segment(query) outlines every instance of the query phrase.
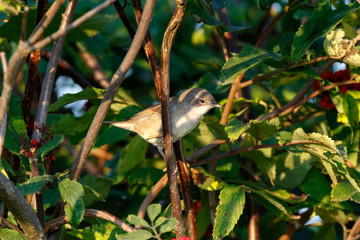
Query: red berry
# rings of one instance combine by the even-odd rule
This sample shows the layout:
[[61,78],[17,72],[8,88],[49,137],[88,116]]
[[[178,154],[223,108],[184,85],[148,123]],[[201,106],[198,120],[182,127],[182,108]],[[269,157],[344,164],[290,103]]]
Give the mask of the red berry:
[[55,161],[56,159],[56,157],[55,156],[51,156],[50,160],[51,158],[51,161]]
[[340,90],[342,94],[345,94],[347,92],[348,88],[348,86],[346,85],[342,85],[341,87],[340,85]]
[[316,91],[320,89],[320,82],[317,80],[316,80],[313,85],[313,90]]
[[27,157],[30,157],[30,153],[31,154],[29,150],[26,154]]
[[335,109],[336,108],[334,104],[333,103],[329,103],[328,105],[329,109]]
[[36,139],[32,140],[32,143],[31,144],[33,147],[38,145],[38,141]]
[[330,71],[325,71],[327,72],[324,72],[321,76],[322,79],[331,80],[331,79],[333,75],[334,74]]

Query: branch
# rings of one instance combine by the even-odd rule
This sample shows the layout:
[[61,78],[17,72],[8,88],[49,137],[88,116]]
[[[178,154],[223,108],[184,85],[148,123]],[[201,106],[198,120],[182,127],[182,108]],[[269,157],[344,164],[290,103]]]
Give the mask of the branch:
[[177,170],[172,151],[172,141],[170,120],[169,101],[169,84],[170,52],[173,41],[178,28],[183,18],[185,10],[186,0],[184,1],[179,0],[173,16],[168,25],[163,37],[161,56],[161,64],[162,76],[160,100],[161,104],[161,113],[163,130],[165,158],[170,191],[170,195],[172,206],[172,210],[173,216],[179,223],[175,229],[175,233],[177,238],[185,237],[185,233],[184,222],[182,216],[180,198],[177,182],[177,178],[176,174]]
[[307,211],[300,215],[300,219],[298,220],[294,220],[290,221],[285,231],[285,233],[280,236],[279,240],[291,240],[293,236],[296,232],[299,229],[308,221],[313,211],[312,209],[307,210]]
[[[7,113],[5,113],[5,115],[2,121],[1,120],[0,135],[0,156],[2,156],[2,154],[4,146],[6,131],[7,117]],[[0,52],[0,58],[2,66],[3,74],[3,76],[6,76],[8,69],[7,63],[6,54],[5,52]],[[1,100],[0,102],[1,104]]]
[[144,218],[145,216],[147,207],[150,205],[153,200],[162,189],[167,185],[168,181],[168,178],[166,173],[152,188],[151,190],[145,198],[142,203],[138,211],[137,216]]
[[14,216],[28,239],[33,239],[35,240],[44,239],[44,231],[39,220],[34,212],[30,206],[16,187],[12,184],[10,180],[5,177],[3,173],[0,173],[0,199],[3,203],[11,212]]
[[[109,221],[118,226],[122,229],[127,232],[131,232],[136,230],[130,226],[120,219],[113,215],[105,211],[93,209],[86,209],[84,214],[84,218],[95,218],[95,217],[104,219]],[[58,218],[50,220],[50,221],[45,224],[45,231],[46,233],[57,230],[58,229],[63,225],[67,223],[69,223],[69,219],[65,215]]]
[[16,231],[21,234],[25,234],[24,233],[20,228],[10,221],[5,218],[0,217],[0,223],[3,224],[4,224],[11,229]]
[[198,161],[194,161],[190,162],[189,163],[191,167],[202,165],[207,163],[235,155],[244,152],[252,151],[254,150],[266,148],[270,148],[281,147],[292,146],[300,144],[316,144],[321,145],[323,144],[319,142],[305,141],[293,141],[295,142],[290,142],[283,144],[276,144],[262,145],[258,145],[245,148],[238,149],[223,153],[209,158]]
[[190,173],[186,163],[183,150],[182,138],[174,143],[174,148],[176,159],[177,164],[179,171],[179,176],[181,185],[183,200],[184,198],[185,212],[187,220],[187,228],[189,237],[193,240],[197,240],[198,238],[197,232],[196,217],[194,205],[192,196],[191,192],[191,188]]
[[[145,5],[144,12],[142,17],[137,31],[129,49],[122,63],[113,76],[110,84],[95,115],[81,148],[71,169],[70,175],[70,179],[75,180],[78,178],[86,161],[88,155],[99,131],[102,123],[113,99],[114,99],[116,93],[124,78],[126,73],[131,66],[135,59],[140,48],[145,35],[151,20],[153,10],[156,0],[147,0]],[[106,2],[112,2],[111,0]]]
[[358,235],[360,231],[360,216],[356,221],[351,230],[347,238],[347,240],[353,240],[358,239],[360,238],[356,235]]

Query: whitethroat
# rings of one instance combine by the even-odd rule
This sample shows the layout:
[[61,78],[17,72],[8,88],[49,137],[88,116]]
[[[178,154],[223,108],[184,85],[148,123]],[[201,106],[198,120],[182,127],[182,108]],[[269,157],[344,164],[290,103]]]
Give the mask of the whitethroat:
[[[172,138],[172,142],[175,142],[193,130],[199,123],[202,117],[212,108],[221,108],[222,106],[218,104],[212,95],[207,90],[200,88],[193,88],[183,92],[178,96],[170,98],[170,103],[169,107],[170,111],[170,119]],[[147,108],[124,121],[104,121],[104,122],[120,128],[135,132],[147,141],[157,147],[160,153],[164,156],[162,151],[164,146],[163,142],[163,138],[161,114],[161,108],[160,104],[158,104]]]

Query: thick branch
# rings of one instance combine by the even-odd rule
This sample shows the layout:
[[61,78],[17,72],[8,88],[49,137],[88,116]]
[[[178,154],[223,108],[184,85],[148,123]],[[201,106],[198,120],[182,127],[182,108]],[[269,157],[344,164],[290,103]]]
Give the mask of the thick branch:
[[33,239],[35,240],[44,239],[44,231],[36,215],[17,188],[12,184],[10,180],[5,177],[3,173],[0,173],[0,199],[5,205],[12,213],[16,219],[28,239]]
[[99,131],[102,123],[109,108],[114,98],[116,93],[124,78],[126,73],[131,66],[135,59],[140,48],[151,20],[153,10],[156,0],[147,0],[145,5],[144,12],[142,17],[137,31],[129,49],[123,61],[118,69],[115,73],[101,103],[93,120],[80,150],[78,154],[74,164],[71,169],[70,175],[70,179],[75,180],[78,178],[86,161],[88,155]]

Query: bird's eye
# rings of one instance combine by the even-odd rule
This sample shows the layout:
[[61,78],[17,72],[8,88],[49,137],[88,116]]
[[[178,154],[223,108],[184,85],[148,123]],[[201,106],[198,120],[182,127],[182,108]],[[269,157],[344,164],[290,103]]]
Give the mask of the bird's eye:
[[201,104],[205,104],[206,100],[205,102],[205,99],[201,98],[200,100],[199,98],[199,103]]

